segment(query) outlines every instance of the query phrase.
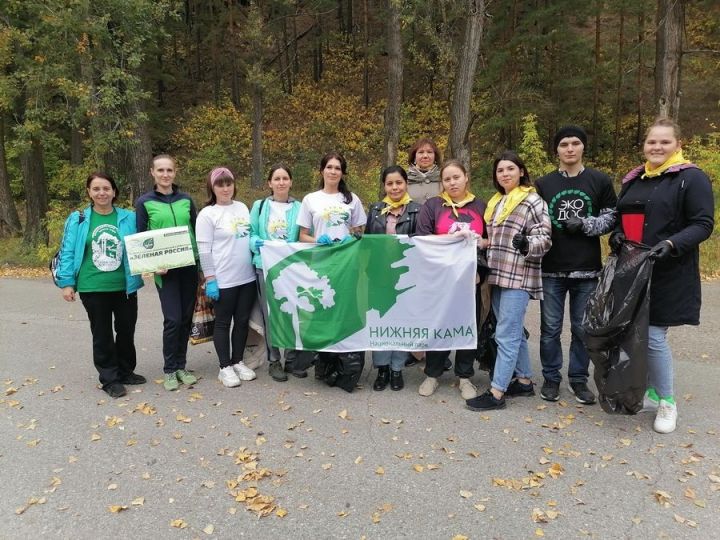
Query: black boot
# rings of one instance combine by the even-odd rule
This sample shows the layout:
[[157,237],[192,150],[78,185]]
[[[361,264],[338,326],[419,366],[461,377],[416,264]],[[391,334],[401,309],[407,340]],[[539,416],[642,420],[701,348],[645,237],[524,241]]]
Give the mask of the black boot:
[[381,391],[385,389],[389,382],[390,375],[390,371],[389,366],[382,366],[378,368],[378,374],[376,379],[373,385],[373,389],[377,391]]
[[402,371],[396,371],[392,370],[390,374],[390,384],[391,390],[397,391],[402,389],[404,386],[404,382],[403,378]]

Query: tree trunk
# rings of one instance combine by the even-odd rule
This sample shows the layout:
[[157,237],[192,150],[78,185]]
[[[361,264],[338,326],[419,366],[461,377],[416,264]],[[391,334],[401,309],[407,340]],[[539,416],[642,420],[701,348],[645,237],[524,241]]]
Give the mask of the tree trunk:
[[41,243],[47,245],[49,239],[45,219],[48,208],[48,200],[47,185],[45,176],[42,147],[38,137],[32,137],[28,148],[22,153],[20,158],[26,204],[26,221],[23,242],[29,246],[36,246]]
[[287,25],[287,17],[283,17],[282,26],[282,37],[284,53],[285,66],[287,85],[287,93],[292,95],[293,91],[293,71],[291,68],[291,63],[289,51]]
[[637,57],[637,66],[636,89],[637,93],[636,100],[636,131],[635,144],[639,147],[642,141],[643,134],[643,130],[642,126],[643,122],[643,98],[642,85],[645,77],[643,61],[643,47],[644,37],[645,15],[644,10],[640,9],[638,13],[638,34]]
[[5,116],[0,112],[0,237],[6,237],[21,232],[22,228],[12,195],[9,176],[7,168],[7,159],[5,151]]
[[[597,151],[599,135],[599,116],[600,96],[601,86],[603,82],[600,74],[601,54],[601,15],[603,8],[604,0],[597,0],[595,10],[595,35],[594,58],[594,67],[593,84],[594,88],[593,97],[592,128],[593,137],[592,138],[591,152],[592,156],[597,156]],[[553,149],[554,155],[557,149]]]
[[263,184],[263,143],[262,139],[263,117],[264,113],[263,108],[263,88],[258,84],[253,82],[251,91],[253,119],[252,132],[252,171],[251,184],[253,188],[260,189]]
[[680,81],[683,31],[684,27],[684,4],[682,0],[658,0],[657,9],[657,26],[655,64],[655,98],[658,114],[678,120],[680,100]]
[[[152,156],[152,146],[150,133],[147,119],[138,119],[135,128],[135,135],[133,143],[127,147],[127,163],[128,169],[127,173],[129,192],[129,201],[134,202],[137,197],[149,190],[152,184],[151,178],[149,173]],[[132,106],[132,113],[135,117],[142,116],[142,106],[137,103]]]
[[384,122],[384,166],[389,166],[397,163],[397,157],[399,141],[400,121],[400,111],[402,100],[403,74],[403,54],[400,21],[400,7],[399,0],[387,0],[388,19],[386,24],[387,36],[388,68],[387,97],[387,103]]
[[[76,166],[82,165],[83,161],[83,144],[82,135],[78,126],[73,123],[70,127],[70,164]],[[76,104],[72,107],[75,108]]]
[[467,20],[462,47],[455,77],[454,90],[451,107],[449,145],[449,156],[461,160],[469,170],[470,164],[469,132],[471,127],[470,108],[473,87],[483,29],[485,9],[485,0],[467,0]]
[[369,40],[368,17],[368,0],[363,0],[363,6],[364,10],[363,15],[364,30],[363,45],[363,95],[364,105],[366,109],[369,107],[370,100],[369,95]]
[[622,97],[623,64],[624,44],[624,32],[625,10],[624,1],[620,3],[619,23],[618,50],[617,64],[616,85],[615,124],[615,129],[613,145],[613,169],[616,170],[617,168],[619,154],[620,132]]

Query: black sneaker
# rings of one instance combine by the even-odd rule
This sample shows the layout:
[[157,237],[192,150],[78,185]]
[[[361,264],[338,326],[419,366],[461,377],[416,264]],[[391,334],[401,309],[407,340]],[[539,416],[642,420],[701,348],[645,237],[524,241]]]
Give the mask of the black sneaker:
[[502,398],[498,399],[494,397],[490,390],[487,390],[486,392],[472,399],[466,400],[466,408],[472,411],[480,411],[500,409],[505,408],[506,404],[504,396]]
[[378,368],[378,372],[377,377],[373,385],[373,389],[377,391],[381,391],[385,389],[389,383],[390,377],[390,370],[389,366],[382,366]]
[[540,396],[543,399],[547,401],[559,401],[559,391],[560,383],[552,381],[545,379],[541,389]]
[[104,387],[103,390],[111,397],[115,399],[125,396],[128,393],[122,383],[117,382],[113,382]]
[[505,392],[505,396],[511,397],[516,396],[535,396],[534,383],[525,384],[521,383],[518,379],[513,379]]
[[124,385],[134,385],[145,384],[148,380],[143,376],[135,373],[131,373],[126,375],[121,376],[118,380],[118,382]]
[[274,361],[269,363],[268,372],[272,379],[279,382],[285,382],[289,379],[286,373],[285,373],[281,364],[279,361]]
[[584,404],[592,404],[596,403],[596,398],[593,392],[590,390],[585,382],[571,382],[569,385],[569,389],[575,397],[577,402]]

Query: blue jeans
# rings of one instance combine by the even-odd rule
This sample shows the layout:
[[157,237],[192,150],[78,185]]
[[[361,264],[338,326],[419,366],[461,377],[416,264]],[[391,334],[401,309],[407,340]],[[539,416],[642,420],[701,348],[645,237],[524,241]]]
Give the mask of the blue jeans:
[[530,378],[532,374],[531,370],[527,340],[524,333],[524,318],[530,297],[527,291],[494,286],[492,290],[492,302],[493,310],[497,319],[496,332],[496,340],[498,349],[491,387],[505,393],[513,377]]
[[409,354],[407,351],[372,351],[372,359],[374,367],[390,366],[392,371],[402,371]]
[[649,331],[648,338],[648,386],[655,389],[658,395],[663,398],[673,396],[673,363],[672,354],[667,341],[667,327],[651,326],[647,327]]
[[588,369],[590,360],[582,340],[583,332],[581,326],[584,312],[588,299],[597,286],[597,279],[581,279],[550,277],[543,277],[543,298],[541,305],[540,357],[544,379],[558,383],[562,380],[561,370],[563,363],[561,336],[564,318],[565,300],[569,292],[571,335],[569,355],[568,378],[571,383],[581,382],[586,384],[589,374]]

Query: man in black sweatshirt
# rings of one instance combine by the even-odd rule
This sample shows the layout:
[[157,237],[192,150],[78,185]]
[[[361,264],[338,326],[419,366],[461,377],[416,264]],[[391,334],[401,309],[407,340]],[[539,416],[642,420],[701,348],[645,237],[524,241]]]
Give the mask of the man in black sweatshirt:
[[602,267],[599,237],[613,230],[615,223],[615,207],[617,199],[610,177],[606,174],[583,165],[583,153],[587,143],[587,135],[580,126],[564,126],[554,136],[554,145],[559,161],[559,169],[536,180],[537,191],[547,203],[552,225],[552,247],[542,260],[543,298],[541,302],[541,322],[540,355],[544,380],[540,396],[547,401],[558,401],[563,357],[560,335],[562,331],[566,297],[569,293],[569,302],[571,326],[571,340],[568,371],[569,388],[579,403],[592,404],[597,400],[587,385],[589,357],[583,344],[581,326],[584,309],[589,296],[594,290]]

